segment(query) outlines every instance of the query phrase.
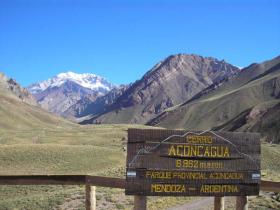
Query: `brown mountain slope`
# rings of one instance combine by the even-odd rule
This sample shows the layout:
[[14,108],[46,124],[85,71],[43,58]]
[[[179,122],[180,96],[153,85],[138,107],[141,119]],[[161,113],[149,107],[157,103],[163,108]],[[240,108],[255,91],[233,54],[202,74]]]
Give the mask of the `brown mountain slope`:
[[82,122],[82,124],[99,122],[102,123],[145,123],[167,108],[171,107],[191,98],[193,96],[213,83],[219,83],[226,78],[231,77],[239,72],[239,69],[225,62],[212,58],[195,55],[178,54],[167,58],[163,61],[159,63],[143,76],[141,80],[137,81],[129,88],[104,112],[98,116],[86,121]]
[[[254,64],[244,70],[236,77],[231,79],[215,89],[210,90],[204,94],[199,94],[193,99],[187,101],[181,105],[168,110],[164,112],[149,122],[150,125],[157,125],[169,128],[182,128],[196,130],[216,129],[233,130],[249,130],[262,132],[265,127],[269,130],[270,126],[273,129],[279,129],[279,118],[275,117],[273,119],[272,115],[262,115],[254,121],[250,120],[248,117],[258,110],[270,110],[270,107],[280,102],[280,57],[276,57],[276,58],[261,64]],[[270,118],[268,119],[273,120],[262,125],[262,120]],[[271,110],[277,109],[277,106]],[[271,125],[275,124],[275,128]]]
[[125,92],[130,85],[122,85],[118,87],[116,87],[111,90],[106,94],[102,96],[99,96],[94,100],[84,97],[74,104],[61,114],[61,115],[65,117],[69,116],[73,116],[77,118],[80,118],[86,116],[88,117],[97,115],[97,114],[101,113],[106,110],[106,106],[107,107],[114,103],[115,100]]

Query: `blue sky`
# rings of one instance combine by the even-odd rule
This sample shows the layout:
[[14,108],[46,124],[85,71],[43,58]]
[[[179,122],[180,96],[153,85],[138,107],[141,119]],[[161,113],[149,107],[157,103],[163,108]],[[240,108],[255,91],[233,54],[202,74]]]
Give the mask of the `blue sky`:
[[141,78],[141,76],[158,62],[171,54],[184,53],[216,57],[238,66],[246,66],[254,62],[260,62],[274,57],[280,54],[280,0],[152,0],[15,0],[0,0],[0,70],[16,80],[25,86],[31,83],[46,79],[59,73],[71,70],[80,73],[94,73],[104,77],[116,84],[129,83]]

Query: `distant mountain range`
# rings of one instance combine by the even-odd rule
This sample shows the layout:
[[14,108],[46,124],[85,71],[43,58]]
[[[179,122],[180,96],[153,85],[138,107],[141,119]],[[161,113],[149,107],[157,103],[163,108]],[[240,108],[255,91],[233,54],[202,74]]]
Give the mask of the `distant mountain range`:
[[[259,64],[255,63],[241,69],[224,61],[209,57],[204,57],[196,55],[179,54],[170,56],[157,64],[140,79],[128,85],[115,86],[101,77],[91,74],[76,74],[72,72],[60,74],[53,78],[40,83],[29,86],[28,89],[32,92],[33,96],[13,80],[0,73],[0,83],[1,95],[5,100],[6,95],[23,104],[26,110],[34,110],[28,106],[36,107],[38,102],[41,107],[65,117],[77,120],[82,124],[119,123],[138,123],[175,129],[200,130],[215,130],[260,132],[266,141],[280,143],[280,56]],[[39,112],[40,108],[36,108],[34,114]]]
[[65,73],[61,73],[54,77],[50,79],[37,83],[31,85],[27,87],[30,93],[35,94],[40,93],[44,91],[49,88],[57,88],[62,86],[67,82],[71,82],[75,83],[80,86],[87,89],[93,90],[102,94],[106,93],[116,86],[109,82],[105,79],[97,75],[88,73],[80,74],[78,74],[70,71]]
[[224,61],[209,57],[204,57],[196,55],[179,54],[170,56],[157,64],[139,80],[129,85],[115,86],[101,77],[93,74],[77,74],[72,72],[62,73],[52,78],[42,82],[30,85],[28,89],[34,96],[39,104],[44,108],[52,112],[68,118],[81,118],[86,120],[82,121],[83,124],[90,123],[145,123],[167,108],[177,105],[185,101],[209,86],[215,84],[219,84],[223,81],[239,73],[240,69]]
[[27,87],[27,88],[33,95],[41,106],[51,112],[61,115],[66,112],[69,108],[75,104],[80,101],[88,101],[89,103],[96,100],[100,96],[102,96],[110,91],[112,89],[117,87],[105,79],[101,77],[94,74],[79,74],[72,72],[68,72],[66,73],[62,73],[48,80],[33,84]]

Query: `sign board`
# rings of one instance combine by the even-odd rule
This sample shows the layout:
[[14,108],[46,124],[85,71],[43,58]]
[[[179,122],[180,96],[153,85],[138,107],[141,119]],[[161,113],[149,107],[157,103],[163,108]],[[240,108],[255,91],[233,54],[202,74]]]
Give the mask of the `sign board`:
[[258,195],[261,176],[260,173],[260,135],[255,133],[219,132],[214,131],[196,132],[191,132],[180,130],[146,129],[128,129],[126,185],[126,195],[165,196],[231,196]]

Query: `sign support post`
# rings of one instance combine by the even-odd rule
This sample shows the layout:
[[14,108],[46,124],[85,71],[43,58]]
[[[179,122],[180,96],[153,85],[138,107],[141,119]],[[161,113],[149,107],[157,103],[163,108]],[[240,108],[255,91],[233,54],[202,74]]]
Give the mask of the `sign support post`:
[[236,199],[236,210],[248,210],[248,197],[246,196],[237,196]]
[[94,186],[92,186],[88,183],[87,182],[85,187],[86,189],[86,200],[85,204],[86,206],[86,210],[96,210],[96,189],[95,191],[96,187]]
[[147,208],[147,197],[145,196],[141,196],[135,195],[134,198],[134,210],[146,210]]
[[214,210],[224,210],[224,197],[214,197]]

